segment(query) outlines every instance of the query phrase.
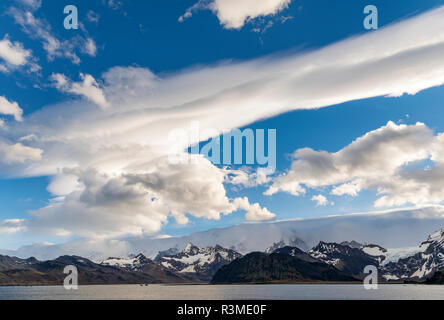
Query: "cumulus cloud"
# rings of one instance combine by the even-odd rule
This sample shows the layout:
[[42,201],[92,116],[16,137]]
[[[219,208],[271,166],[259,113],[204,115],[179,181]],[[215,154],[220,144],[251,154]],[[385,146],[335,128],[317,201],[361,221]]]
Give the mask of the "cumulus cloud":
[[194,12],[202,10],[210,10],[215,14],[216,14],[221,24],[228,29],[239,29],[243,27],[246,21],[259,17],[273,15],[287,8],[291,1],[292,0],[267,0],[263,1],[251,0],[200,0],[186,11],[184,15],[179,18],[179,22],[181,22],[188,18],[192,17]]
[[[316,151],[309,148],[300,149],[294,152],[293,156],[295,160],[287,173],[277,178],[265,194],[272,195],[280,190],[295,195],[305,194],[305,186],[312,188],[334,185],[348,182],[356,179],[355,186],[363,179],[380,179],[396,173],[399,168],[408,163],[424,159],[429,155],[429,151],[433,141],[433,134],[424,124],[420,123],[411,126],[403,125],[397,125],[391,121],[388,124],[357,139],[347,147],[335,153],[330,153],[323,151]],[[335,194],[344,194],[346,190],[353,194],[356,189],[349,185],[341,186],[339,190],[334,190]]]
[[17,102],[8,100],[5,96],[0,96],[0,115],[9,115],[13,116],[16,121],[22,121],[23,110],[20,107]]
[[81,73],[80,77],[82,81],[80,82],[74,82],[62,74],[52,74],[51,79],[53,82],[55,87],[62,92],[70,93],[82,96],[93,102],[99,106],[106,109],[109,105],[102,90],[96,80],[90,75]]
[[[243,201],[227,198],[225,184],[249,185],[263,183],[264,178],[250,180],[236,172],[230,175],[229,170],[217,168],[206,160],[195,160],[191,167],[170,164],[167,156],[170,149],[169,133],[176,129],[189,130],[190,121],[198,121],[204,134],[182,143],[183,149],[213,137],[215,133],[242,127],[256,121],[292,110],[320,108],[352,100],[378,96],[395,96],[404,92],[411,94],[444,83],[444,7],[377,31],[343,41],[313,52],[268,57],[242,62],[227,62],[158,76],[146,68],[113,67],[102,75],[103,83],[85,74],[80,82],[75,82],[60,74],[53,75],[54,83],[61,91],[82,96],[105,108],[94,108],[83,100],[71,100],[43,108],[27,116],[23,124],[13,123],[1,133],[11,146],[23,139],[28,147],[43,150],[40,160],[13,167],[17,175],[30,176],[67,174],[75,176],[76,182],[52,183],[50,189],[55,198],[50,205],[35,212],[27,224],[28,230],[47,230],[60,235],[107,236],[141,232],[156,233],[172,217],[185,224],[187,216],[215,219],[240,209],[247,211],[247,219],[270,218],[273,214]],[[294,171],[308,170],[295,177],[299,183],[279,177],[272,186],[277,191],[284,189],[301,195],[306,187],[350,183],[361,189],[360,177],[369,181],[370,172],[383,176],[390,172],[396,173],[399,166],[427,157],[428,150],[423,149],[436,139],[426,125],[400,126],[389,124],[352,145],[338,155],[306,149],[297,151]],[[0,164],[0,174],[10,172],[11,167]],[[326,174],[327,182],[315,171],[319,169]],[[126,199],[119,206],[115,199]],[[336,192],[349,192],[345,187]],[[388,156],[380,161],[380,153]],[[441,149],[436,147],[436,158]],[[348,179],[347,174],[357,178]],[[367,159],[379,160],[371,163]]]
[[[425,125],[421,123],[413,125],[397,125],[390,121],[386,126],[367,133],[339,151],[334,153],[322,151],[316,151],[307,148],[298,150],[293,154],[294,160],[290,170],[284,174],[276,178],[265,194],[270,195],[282,191],[298,196],[305,193],[307,188],[313,189],[331,187],[331,194],[338,196],[346,195],[357,196],[362,189],[376,190],[379,196],[375,203],[375,207],[388,207],[412,204],[440,203],[444,201],[444,164],[442,153],[444,146],[444,133],[436,135]],[[327,203],[325,198],[312,198],[322,204]],[[424,161],[429,161],[431,165],[425,166]]]
[[257,204],[250,204],[246,198],[232,201],[227,197],[223,184],[224,173],[202,157],[196,154],[195,164],[185,164],[173,165],[161,158],[145,163],[130,173],[114,174],[105,174],[92,169],[84,171],[80,169],[66,169],[55,177],[47,189],[57,197],[47,206],[31,213],[33,218],[24,224],[35,232],[63,236],[78,235],[86,237],[98,236],[109,237],[130,234],[158,233],[167,222],[169,216],[173,216],[178,223],[185,225],[188,221],[188,214],[195,217],[219,220],[222,215],[231,213],[239,209],[247,211],[246,219],[250,221],[271,220],[276,216]]
[[0,59],[4,61],[0,65],[0,71],[7,72],[19,67],[22,67],[28,65],[31,71],[37,71],[41,68],[34,62],[35,59],[32,55],[32,51],[24,49],[23,45],[18,42],[11,42],[7,35],[0,41]]
[[238,198],[234,200],[234,202],[238,208],[239,208],[246,211],[246,213],[245,217],[247,221],[251,221],[255,222],[262,221],[273,220],[276,216],[276,215],[272,213],[266,208],[261,208],[259,204],[258,203],[252,204],[251,205],[248,199],[249,198],[243,197],[245,198]]
[[316,195],[312,197],[311,200],[316,202],[316,206],[326,206],[330,204],[331,204],[325,196],[321,195]]

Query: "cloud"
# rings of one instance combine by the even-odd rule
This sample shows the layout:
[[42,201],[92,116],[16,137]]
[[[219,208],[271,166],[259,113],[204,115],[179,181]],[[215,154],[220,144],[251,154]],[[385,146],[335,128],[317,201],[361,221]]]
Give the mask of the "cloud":
[[123,6],[123,2],[122,1],[114,0],[103,0],[104,3],[110,8],[114,10],[118,10],[119,9]]
[[333,203],[330,203],[326,197],[322,195],[316,195],[312,197],[311,200],[316,202],[316,206],[326,206],[330,204],[333,205]]
[[93,11],[94,10],[89,10],[87,13],[87,20],[90,22],[98,24],[96,23],[98,23],[100,19],[100,15]]
[[[31,148],[42,150],[41,159],[13,166],[0,165],[0,174],[14,173],[18,176],[41,176],[74,175],[78,183],[52,183],[50,190],[54,193],[54,200],[47,206],[35,211],[31,219],[26,222],[29,232],[43,230],[49,234],[109,237],[124,234],[157,233],[171,217],[185,224],[187,216],[215,219],[244,209],[251,219],[271,217],[272,213],[228,197],[224,188],[231,181],[238,186],[265,183],[267,175],[258,176],[252,181],[235,172],[230,175],[230,170],[217,168],[206,160],[193,158],[194,164],[174,165],[168,159],[171,143],[168,134],[177,129],[189,131],[191,121],[198,121],[204,135],[182,142],[183,149],[214,136],[214,132],[223,132],[292,110],[320,108],[352,100],[380,96],[395,96],[405,92],[411,94],[444,83],[444,7],[432,11],[377,31],[342,41],[316,51],[272,56],[241,62],[227,62],[158,75],[145,68],[115,67],[104,73],[101,81],[82,74],[82,81],[74,82],[62,74],[53,75],[54,84],[59,90],[86,98],[66,101],[46,107],[26,116],[24,123],[12,123],[1,133],[8,145],[22,142]],[[398,166],[420,159],[428,154],[427,146],[436,139],[426,125],[400,126],[391,124],[359,140],[338,155],[306,149],[296,152],[296,172],[306,167],[308,171],[288,182],[282,176],[274,182],[273,187],[301,195],[307,186],[315,188],[322,185],[349,183],[362,187],[359,179],[348,180],[347,175],[367,179],[370,174],[396,174]],[[119,207],[114,199],[127,199]],[[93,109],[87,100],[103,107]],[[320,168],[328,180],[315,171]],[[436,158],[441,151],[436,147]],[[381,153],[387,156],[380,160]]]
[[[307,148],[297,150],[293,155],[294,159],[290,170],[276,178],[266,194],[271,195],[281,191],[298,196],[305,193],[307,188],[313,189],[331,187],[331,194],[338,196],[346,195],[357,196],[362,189],[376,190],[379,197],[375,202],[375,207],[390,207],[408,204],[415,204],[442,203],[444,199],[444,168],[443,154],[444,146],[444,133],[435,135],[426,125],[419,123],[412,125],[397,125],[390,121],[386,126],[367,133],[339,151],[334,153],[322,151],[317,151]],[[325,203],[324,198],[313,199],[321,203]],[[431,165],[423,165],[427,161]]]
[[[36,7],[30,7],[25,5],[24,7],[10,7],[7,13],[12,16],[16,24],[20,25],[23,31],[33,39],[37,39],[41,41],[44,49],[47,53],[47,58],[51,61],[57,58],[67,58],[74,64],[80,64],[81,61],[77,52],[81,52],[90,56],[96,56],[95,42],[89,37],[85,28],[81,28],[85,34],[84,36],[80,35],[77,35],[68,40],[60,40],[53,34],[51,26],[46,20],[36,17],[35,14]],[[20,2],[35,2],[33,1],[21,0]]]
[[0,141],[0,163],[11,164],[24,163],[28,161],[39,161],[42,156],[43,150],[38,149],[25,146],[19,143],[12,145],[8,144],[4,142]]
[[53,81],[54,85],[59,91],[79,95],[84,97],[101,107],[104,108],[108,107],[109,105],[102,90],[96,80],[90,75],[81,73],[79,77],[83,80],[80,82],[74,82],[69,79],[63,74],[51,74],[51,80]]
[[25,6],[34,11],[40,8],[42,4],[42,0],[15,0],[16,2]]
[[171,165],[164,159],[157,159],[145,164],[134,173],[108,175],[94,170],[66,169],[55,177],[47,189],[57,197],[47,206],[31,213],[32,219],[23,223],[29,229],[42,234],[54,234],[60,236],[76,235],[86,237],[113,237],[125,234],[151,234],[160,232],[171,215],[180,224],[188,223],[188,214],[194,217],[219,220],[222,215],[229,214],[239,209],[247,211],[246,219],[250,221],[260,221],[272,219],[276,216],[257,204],[251,205],[246,198],[230,201],[223,186],[224,174],[207,160],[196,154],[195,164]]
[[0,57],[4,62],[4,64],[0,64],[0,71],[4,72],[8,72],[16,68],[25,66],[29,65],[31,71],[37,71],[41,68],[34,62],[35,59],[32,55],[32,51],[24,49],[23,45],[18,42],[11,42],[7,35],[0,41]]
[[245,198],[238,198],[234,200],[234,202],[238,208],[239,208],[246,211],[246,213],[245,217],[247,221],[251,221],[255,222],[273,220],[276,216],[276,215],[272,213],[266,208],[261,208],[259,204],[258,203],[252,204],[251,205],[248,199],[249,198],[243,197]]
[[20,231],[24,231],[26,229],[23,225],[24,220],[20,219],[10,219],[6,220],[0,221],[0,234],[4,233],[9,234],[16,233]]
[[182,22],[186,19],[192,17],[194,12],[202,10],[210,10],[215,14],[216,14],[221,24],[228,29],[241,29],[247,21],[259,17],[273,15],[287,8],[291,1],[292,0],[268,0],[264,1],[250,0],[200,0],[186,11],[184,15],[179,18],[179,22]]
[[13,101],[9,101],[6,97],[2,96],[0,96],[0,115],[9,115],[13,116],[15,120],[20,122],[24,119],[22,119],[23,111],[20,107],[17,102]]
[[41,260],[52,259],[68,254],[86,257],[99,262],[111,256],[126,256],[136,253],[141,253],[153,258],[161,251],[176,247],[184,248],[189,241],[200,247],[220,245],[229,248],[233,248],[239,252],[245,254],[255,251],[263,251],[279,241],[290,243],[297,238],[302,239],[308,246],[302,249],[308,249],[316,245],[321,241],[328,242],[338,242],[355,240],[361,243],[372,243],[380,245],[386,248],[401,248],[417,246],[440,227],[444,224],[444,206],[428,206],[426,207],[408,208],[375,212],[344,214],[325,217],[288,220],[263,223],[247,223],[224,228],[217,228],[180,237],[166,238],[162,239],[148,235],[127,237],[118,239],[85,238],[54,245],[49,245],[36,244],[22,247],[17,250],[0,250],[1,254],[26,258],[34,256]]
[[83,52],[88,55],[92,57],[95,57],[97,53],[97,47],[95,41],[91,38],[87,38],[84,44]]

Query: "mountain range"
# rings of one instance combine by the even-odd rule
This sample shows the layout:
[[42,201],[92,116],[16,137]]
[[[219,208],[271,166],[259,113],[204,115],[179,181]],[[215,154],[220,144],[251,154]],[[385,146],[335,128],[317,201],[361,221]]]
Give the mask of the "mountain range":
[[22,247],[16,250],[0,250],[0,254],[19,257],[23,259],[33,256],[40,260],[51,260],[64,255],[72,255],[81,256],[97,263],[111,257],[127,257],[131,254],[141,253],[147,257],[154,260],[159,253],[171,250],[168,254],[181,252],[189,242],[201,248],[220,246],[231,249],[244,255],[256,251],[262,252],[268,249],[273,250],[273,246],[277,244],[282,245],[295,246],[305,251],[309,250],[315,246],[321,241],[328,243],[341,243],[352,239],[360,243],[375,243],[386,248],[402,248],[415,247],[437,229],[437,226],[444,226],[444,206],[427,206],[426,207],[412,208],[366,213],[346,214],[317,218],[299,219],[261,223],[246,223],[225,228],[212,229],[179,237],[161,237],[139,236],[114,239],[79,239],[59,244],[36,244]]
[[[79,256],[61,256],[54,260],[40,261],[33,257],[27,259],[5,256],[0,256],[0,285],[61,285],[65,276],[62,271],[68,264],[78,267],[80,284],[121,284],[150,283],[212,283],[216,284],[237,283],[276,283],[325,281],[332,282],[343,282],[360,281],[367,275],[363,273],[365,266],[372,265],[378,268],[380,281],[444,283],[444,228],[431,235],[416,248],[402,249],[386,249],[376,244],[362,244],[354,240],[339,243],[331,242],[320,242],[311,249],[306,251],[294,246],[287,246],[285,241],[280,241],[261,252],[252,252],[245,255],[218,245],[214,247],[200,248],[189,242],[181,252],[174,248],[158,253],[155,259],[151,259],[142,254],[132,255],[125,257],[111,257],[97,263]],[[302,243],[297,238],[290,243]]]

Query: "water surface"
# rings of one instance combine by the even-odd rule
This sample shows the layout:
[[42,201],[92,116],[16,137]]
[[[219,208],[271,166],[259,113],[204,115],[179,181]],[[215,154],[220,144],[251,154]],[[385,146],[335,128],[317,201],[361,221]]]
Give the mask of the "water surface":
[[136,300],[271,300],[275,299],[284,300],[308,300],[312,299],[329,300],[346,300],[350,299],[365,300],[386,300],[399,299],[403,300],[420,299],[444,299],[444,286],[406,285],[380,285],[378,290],[365,290],[363,285],[300,285],[222,285],[218,286],[212,285],[151,285],[147,286],[133,285],[85,286],[79,286],[79,290],[65,290],[62,286],[52,287],[0,287],[0,300],[16,299],[36,300],[34,299],[51,300],[119,300],[123,299]]

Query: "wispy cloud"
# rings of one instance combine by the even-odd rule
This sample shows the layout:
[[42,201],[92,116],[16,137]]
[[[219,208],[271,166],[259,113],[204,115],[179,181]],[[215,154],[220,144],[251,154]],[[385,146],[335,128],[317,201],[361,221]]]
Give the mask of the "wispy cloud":
[[7,13],[14,18],[16,24],[20,25],[23,31],[30,37],[41,41],[44,49],[47,53],[48,60],[52,60],[56,58],[66,58],[75,64],[79,64],[81,61],[79,57],[79,52],[86,54],[93,57],[96,55],[95,46],[94,40],[89,37],[84,26],[82,29],[86,35],[77,35],[77,36],[67,40],[59,40],[55,35],[48,21],[42,18],[36,17],[36,12],[40,6],[34,5],[29,5],[28,3],[38,2],[34,0],[20,0],[16,2],[23,4],[20,6],[13,6],[8,9]]
[[74,82],[62,74],[52,74],[51,79],[55,87],[62,92],[74,94],[82,96],[93,102],[99,106],[105,108],[109,106],[109,103],[107,102],[103,92],[96,80],[90,75],[81,73],[80,77],[82,81],[80,82]]

